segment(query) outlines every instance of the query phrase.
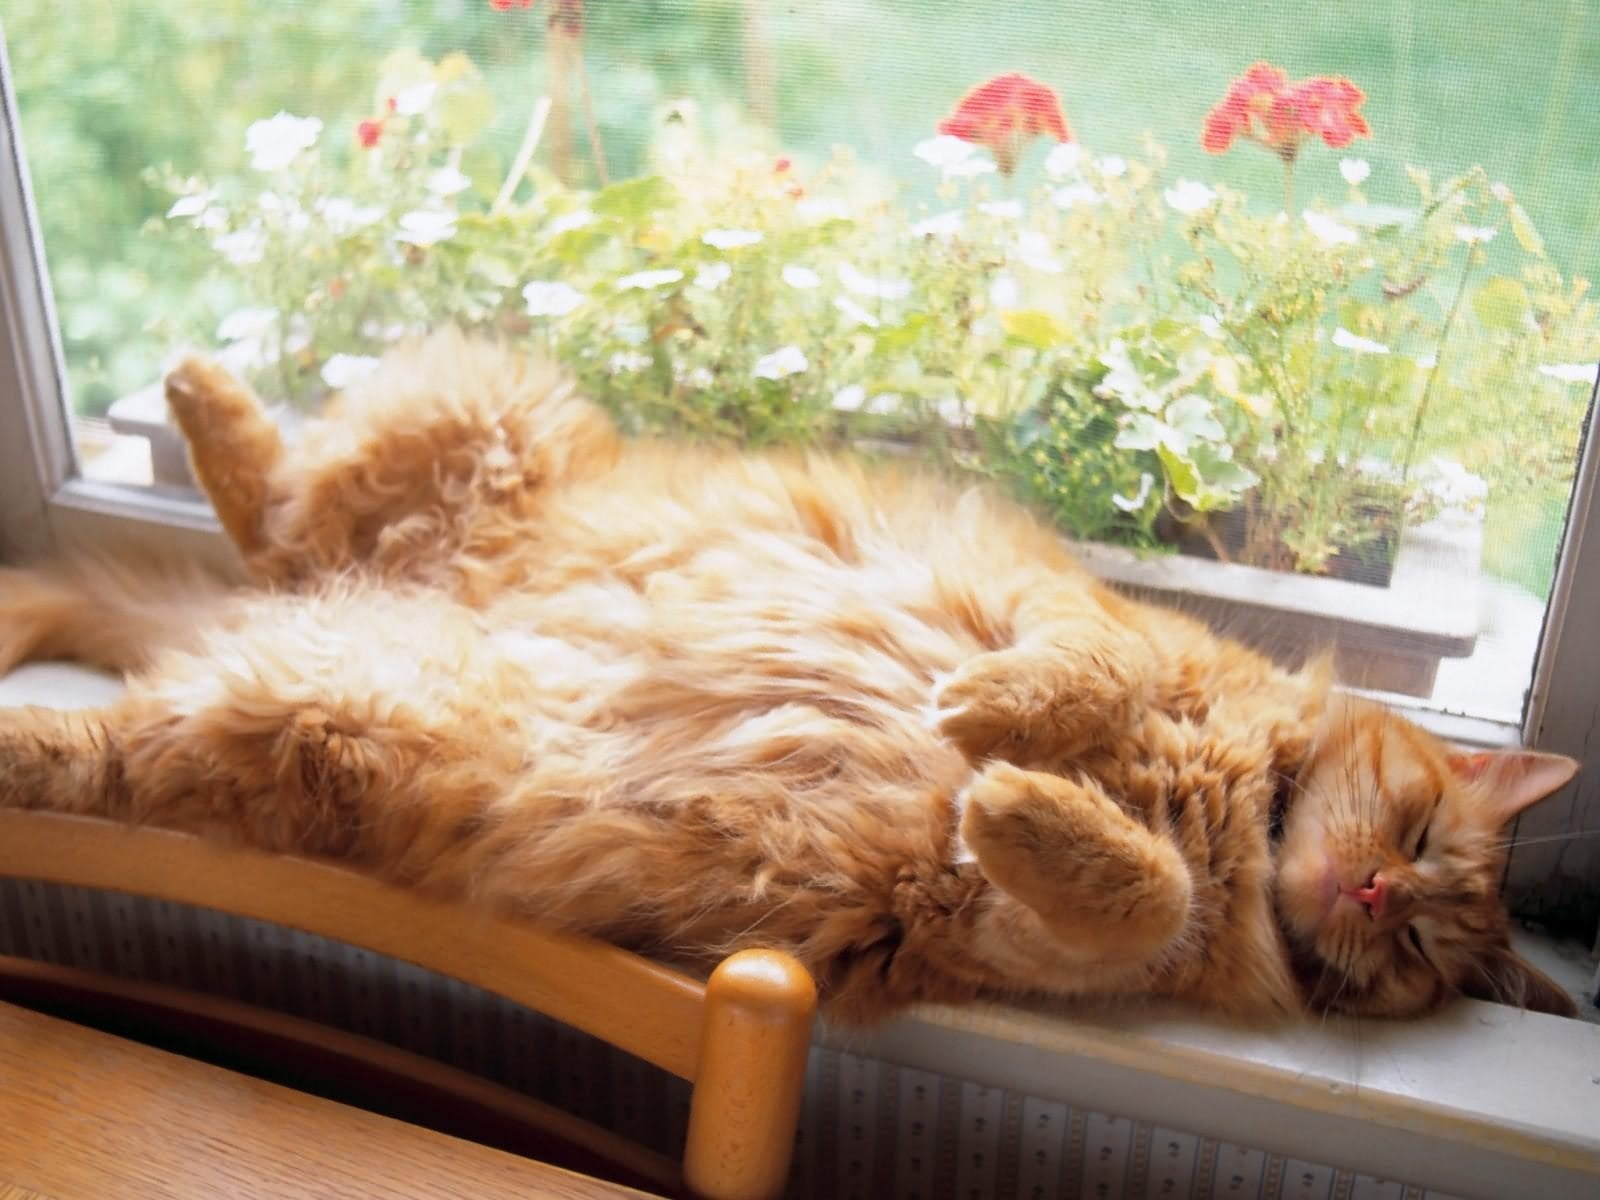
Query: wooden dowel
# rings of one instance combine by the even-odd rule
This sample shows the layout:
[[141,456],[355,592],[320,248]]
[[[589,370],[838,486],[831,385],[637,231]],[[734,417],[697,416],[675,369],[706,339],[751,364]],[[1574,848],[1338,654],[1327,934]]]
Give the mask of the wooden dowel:
[[684,1181],[691,1194],[706,1200],[772,1200],[784,1191],[791,1156],[817,999],[815,985],[805,969],[787,954],[751,949],[730,956],[713,973],[707,985],[705,1021],[684,1159]]

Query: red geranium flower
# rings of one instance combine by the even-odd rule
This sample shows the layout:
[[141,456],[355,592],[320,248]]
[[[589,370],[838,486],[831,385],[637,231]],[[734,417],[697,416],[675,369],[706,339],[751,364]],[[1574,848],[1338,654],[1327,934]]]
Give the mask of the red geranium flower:
[[988,147],[1001,172],[1008,175],[1013,172],[1023,149],[1033,137],[1043,134],[1052,136],[1061,142],[1072,141],[1072,135],[1057,95],[1053,89],[1020,73],[1009,73],[992,78],[966,93],[949,116],[939,123],[937,132]]
[[489,0],[490,6],[495,9],[501,11],[506,11],[519,5],[524,8],[531,8],[535,0]]
[[356,137],[361,146],[365,148],[372,148],[376,146],[381,138],[383,128],[381,120],[362,120],[356,127]]
[[1319,137],[1330,147],[1343,148],[1358,136],[1370,136],[1370,127],[1358,110],[1366,98],[1362,90],[1345,77],[1319,76],[1290,83],[1284,70],[1259,61],[1232,82],[1226,95],[1206,116],[1201,139],[1203,147],[1212,154],[1226,151],[1237,137],[1255,141],[1291,163],[1306,136]]

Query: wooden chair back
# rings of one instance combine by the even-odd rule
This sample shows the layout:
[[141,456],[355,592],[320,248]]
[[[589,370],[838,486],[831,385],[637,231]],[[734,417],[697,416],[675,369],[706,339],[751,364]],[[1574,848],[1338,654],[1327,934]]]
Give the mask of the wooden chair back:
[[[788,955],[756,949],[731,955],[703,982],[610,945],[414,893],[333,863],[248,850],[165,830],[37,811],[0,809],[0,876],[124,892],[252,918],[336,940],[438,972],[546,1014],[693,1083],[688,1133],[681,1165],[681,1189],[708,1200],[763,1200],[780,1195],[786,1182],[817,996],[810,975]],[[307,1022],[275,1022],[278,1031]],[[143,988],[145,1003],[161,989]]]

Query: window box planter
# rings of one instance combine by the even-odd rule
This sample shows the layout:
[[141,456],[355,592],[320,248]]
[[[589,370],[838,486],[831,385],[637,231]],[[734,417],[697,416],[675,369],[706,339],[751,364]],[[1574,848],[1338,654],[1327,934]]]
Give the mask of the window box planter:
[[1311,652],[1334,646],[1336,678],[1350,686],[1420,697],[1431,696],[1441,659],[1470,656],[1477,646],[1483,527],[1481,514],[1450,513],[1403,530],[1389,585],[1379,586],[1343,579],[1283,573],[1184,555],[1152,555],[1102,544],[1078,543],[1076,553],[1092,573],[1136,596],[1187,611],[1288,666],[1298,665]]

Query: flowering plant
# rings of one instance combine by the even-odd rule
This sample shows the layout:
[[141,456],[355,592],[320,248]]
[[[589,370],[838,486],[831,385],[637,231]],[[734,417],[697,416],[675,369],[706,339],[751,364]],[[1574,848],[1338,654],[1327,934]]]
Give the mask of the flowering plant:
[[[589,191],[538,165],[540,106],[508,175],[489,172],[474,151],[493,106],[471,61],[400,54],[382,64],[375,113],[345,127],[281,113],[251,126],[245,177],[221,182],[173,177],[169,228],[209,245],[251,300],[217,325],[225,356],[305,407],[361,376],[387,342],[445,321],[477,327],[555,355],[628,430],[760,444],[824,442],[915,455],[1002,481],[1052,513],[1068,533],[1134,544],[1195,543],[1236,560],[1308,571],[1391,552],[1398,521],[1481,501],[1480,486],[1511,486],[1572,449],[1545,436],[1486,444],[1476,410],[1499,404],[1505,430],[1552,418],[1575,404],[1576,364],[1600,357],[1595,306],[1545,260],[1537,232],[1511,192],[1476,169],[1440,182],[1414,171],[1409,207],[1369,204],[1362,160],[1339,163],[1349,199],[1339,207],[1261,212],[1226,185],[1173,176],[1156,142],[1124,155],[1092,153],[1075,140],[1054,91],[1022,75],[1003,75],[971,90],[913,151],[937,203],[909,206],[881,176],[841,152],[824,162],[710,145],[689,102],[661,115],[650,172]],[[1306,140],[1341,147],[1368,133],[1357,92],[1328,77],[1294,83],[1258,64],[1205,121],[1207,148],[1248,137],[1291,164]],[[1027,179],[1023,152],[1038,137],[1054,142]],[[1514,250],[1491,275],[1489,242]]]

